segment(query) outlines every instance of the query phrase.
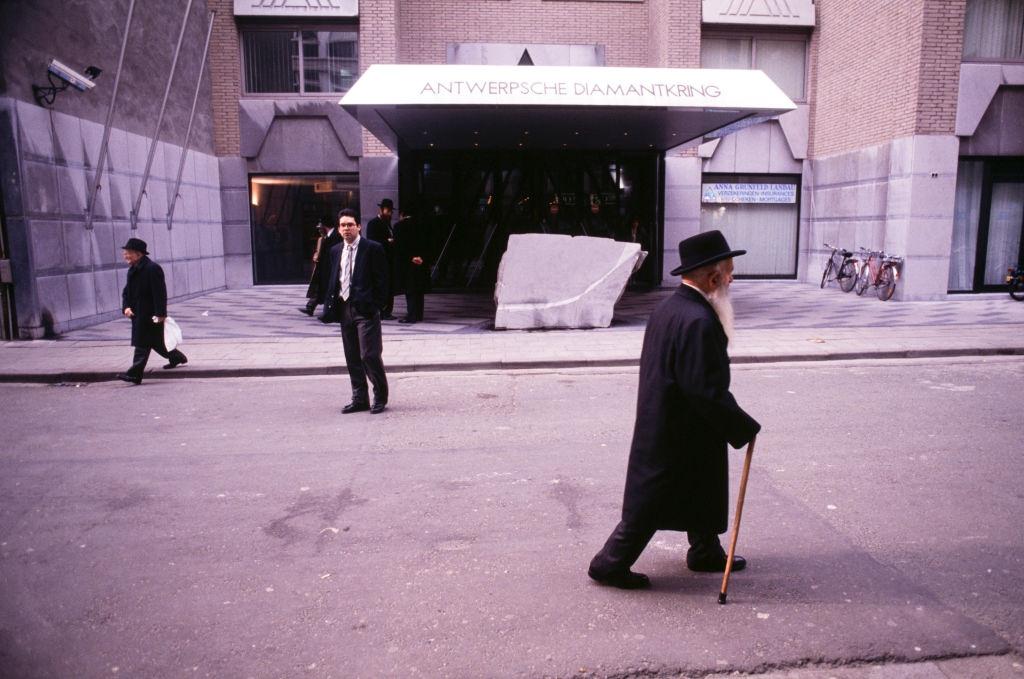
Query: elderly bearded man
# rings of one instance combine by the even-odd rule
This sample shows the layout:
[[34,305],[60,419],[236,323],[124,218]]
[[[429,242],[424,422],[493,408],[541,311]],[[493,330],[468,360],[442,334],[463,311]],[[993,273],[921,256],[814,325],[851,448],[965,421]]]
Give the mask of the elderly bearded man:
[[[657,530],[687,531],[690,545],[686,564],[691,570],[705,572],[724,571],[727,556],[717,536],[727,530],[728,496],[727,443],[738,449],[750,441],[761,426],[740,408],[729,389],[730,377],[727,343],[732,331],[732,309],[728,296],[735,256],[745,254],[746,250],[731,250],[720,231],[708,231],[679,243],[680,265],[670,273],[683,276],[680,288],[653,311],[647,326],[641,355],[637,412],[627,474],[621,520],[590,565],[589,576],[599,583],[630,590],[650,586],[648,577],[629,570]],[[735,556],[732,571],[742,570],[747,562]]]

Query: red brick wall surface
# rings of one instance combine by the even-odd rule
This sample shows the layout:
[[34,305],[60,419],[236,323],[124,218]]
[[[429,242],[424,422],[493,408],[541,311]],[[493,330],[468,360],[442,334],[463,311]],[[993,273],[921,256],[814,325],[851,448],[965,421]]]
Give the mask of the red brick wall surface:
[[233,0],[207,0],[208,8],[216,13],[210,46],[209,65],[211,76],[212,102],[214,125],[214,149],[217,156],[236,156],[240,153],[239,114],[241,59],[238,34],[233,15]]
[[[398,15],[397,5],[400,0],[360,0],[359,7],[360,14],[359,57],[360,74],[372,64],[382,64],[399,63],[397,57],[399,48]],[[393,153],[371,133],[363,129],[363,156],[379,156]]]
[[921,66],[919,76],[919,98],[916,130],[918,134],[953,134],[956,116],[966,0],[931,0],[925,3]]
[[955,118],[965,0],[817,0],[818,25],[812,43],[811,155],[817,157],[870,146],[913,134],[952,134]]
[[[610,66],[646,66],[649,58],[648,37],[650,29],[648,21],[648,2],[603,2],[531,0],[406,0],[400,3],[398,59],[400,63],[445,63],[447,44],[459,42],[561,44],[601,44],[605,46],[606,64]],[[685,0],[689,4],[699,7],[699,0]],[[664,4],[669,0],[651,0],[655,4]]]

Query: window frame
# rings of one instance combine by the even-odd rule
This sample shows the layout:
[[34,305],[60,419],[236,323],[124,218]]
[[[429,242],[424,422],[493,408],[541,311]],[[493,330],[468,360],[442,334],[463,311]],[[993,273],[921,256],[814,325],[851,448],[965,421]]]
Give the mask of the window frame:
[[304,31],[326,32],[331,31],[354,31],[356,35],[356,67],[354,79],[361,73],[361,58],[360,41],[362,36],[359,21],[301,22],[283,22],[276,20],[272,21],[248,22],[238,25],[239,74],[240,97],[245,99],[290,98],[315,99],[329,98],[335,99],[345,94],[348,90],[336,92],[306,92],[305,55],[300,37],[298,52],[299,65],[298,70],[300,75],[299,92],[248,92],[246,86],[246,58],[244,34],[256,32],[291,32],[300,34]]
[[961,63],[1009,64],[1016,65],[1024,64],[1024,53],[1019,57],[980,57],[974,56],[968,58],[965,54],[965,44],[967,36],[967,14],[969,11],[967,5],[970,5],[970,0],[965,3],[964,20],[961,36]]
[[703,49],[705,39],[749,39],[751,43],[751,70],[759,70],[757,64],[757,45],[759,40],[789,41],[803,43],[804,47],[803,82],[803,96],[799,98],[793,98],[794,103],[804,104],[809,103],[810,79],[810,46],[811,36],[809,32],[805,31],[782,30],[774,31],[766,29],[750,30],[735,30],[717,27],[703,30],[701,34],[701,49]]

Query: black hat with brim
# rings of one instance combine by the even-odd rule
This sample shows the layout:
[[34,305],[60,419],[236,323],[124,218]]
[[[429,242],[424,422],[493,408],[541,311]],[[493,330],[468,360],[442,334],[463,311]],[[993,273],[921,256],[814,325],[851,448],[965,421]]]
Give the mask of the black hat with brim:
[[137,238],[129,238],[125,245],[121,248],[125,250],[131,250],[139,252],[144,255],[148,255],[147,246],[146,242]]
[[747,250],[731,250],[723,234],[718,229],[698,234],[683,240],[679,244],[680,265],[669,273],[673,276],[680,275],[707,265],[726,259],[745,254]]
[[393,209],[394,205],[392,200],[388,198],[384,198],[386,199],[382,199],[380,203],[378,203],[378,207],[382,208],[386,208]]

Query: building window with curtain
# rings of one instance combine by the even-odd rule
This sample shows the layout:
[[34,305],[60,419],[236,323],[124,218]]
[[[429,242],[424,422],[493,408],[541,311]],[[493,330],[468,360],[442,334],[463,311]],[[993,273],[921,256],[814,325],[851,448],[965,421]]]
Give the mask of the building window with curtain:
[[354,27],[327,29],[255,28],[241,30],[241,34],[244,90],[246,94],[337,94],[347,92],[358,74],[358,30]]
[[747,35],[746,34],[704,34],[701,41],[701,68],[756,69],[764,71],[794,102],[806,102],[806,71],[807,37],[802,34]]
[[963,57],[964,61],[1024,61],[1024,0],[968,0],[965,19]]
[[729,175],[703,174],[701,195],[701,231],[720,230],[734,248],[748,250],[748,254],[735,261],[735,274],[739,277],[762,278],[796,278],[799,217],[799,175]]

